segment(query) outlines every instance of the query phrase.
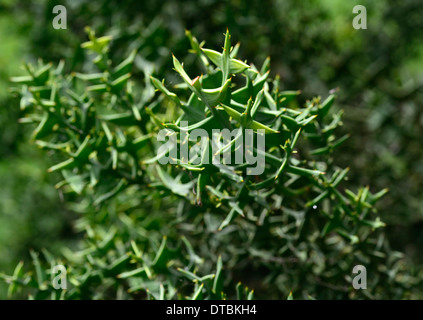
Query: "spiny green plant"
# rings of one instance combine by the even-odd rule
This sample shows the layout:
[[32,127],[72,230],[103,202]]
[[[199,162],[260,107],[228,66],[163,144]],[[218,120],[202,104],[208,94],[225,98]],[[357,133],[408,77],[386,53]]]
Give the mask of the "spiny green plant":
[[[36,124],[32,139],[40,147],[48,151],[55,163],[48,171],[60,171],[64,179],[57,184],[67,195],[69,207],[81,215],[74,228],[85,235],[78,248],[64,248],[62,258],[53,257],[44,249],[42,259],[33,251],[33,269],[25,272],[20,262],[13,275],[0,276],[9,284],[10,296],[23,287],[34,299],[126,299],[137,298],[160,299],[202,299],[253,298],[253,288],[256,297],[274,299],[289,298],[404,298],[417,280],[407,272],[401,254],[391,250],[380,229],[384,226],[374,206],[387,190],[374,193],[364,186],[355,192],[340,187],[349,171],[336,166],[334,150],[349,137],[336,138],[336,130],[341,124],[342,111],[333,114],[334,92],[323,100],[319,97],[299,103],[299,91],[280,91],[280,77],[270,78],[270,58],[266,59],[260,69],[236,58],[239,46],[231,46],[230,35],[227,31],[222,52],[207,49],[186,31],[197,64],[187,71],[177,57],[173,57],[174,69],[183,81],[172,88],[155,73],[153,64],[133,52],[119,63],[113,63],[108,55],[112,37],[96,37],[93,31],[87,30],[90,40],[81,46],[92,53],[94,59],[79,71],[65,72],[63,61],[56,68],[51,64],[25,65],[28,75],[11,79],[19,85],[14,91],[21,96],[20,106],[25,116],[21,122]],[[247,162],[224,166],[204,161],[212,150],[210,138],[197,142],[186,138],[193,129],[203,129],[211,138],[213,129],[254,129],[254,139],[262,132],[265,136],[264,150],[253,149],[254,155],[261,152],[265,160],[263,174],[248,175],[251,164]],[[162,145],[157,136],[164,130],[178,140],[175,163],[161,164],[161,160],[170,154],[157,152]],[[351,286],[353,266],[365,264],[369,276],[367,290],[356,291]],[[52,284],[52,267],[59,264],[67,267],[67,290],[55,290]],[[184,144],[201,146],[204,152],[194,160],[183,158],[180,148]],[[223,145],[221,151],[228,151],[235,158],[237,135]],[[188,128],[182,127],[182,121],[188,121]],[[188,75],[197,70],[198,76]]]

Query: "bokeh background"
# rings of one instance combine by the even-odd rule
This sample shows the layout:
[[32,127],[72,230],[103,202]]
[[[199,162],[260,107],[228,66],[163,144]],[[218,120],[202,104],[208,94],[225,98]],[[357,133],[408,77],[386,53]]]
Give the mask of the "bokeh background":
[[[143,57],[154,62],[159,70],[171,70],[171,50],[176,55],[184,55],[189,44],[184,32],[187,28],[199,39],[207,39],[207,47],[221,47],[224,32],[228,27],[234,40],[242,43],[238,56],[260,65],[267,56],[271,57],[272,72],[281,76],[284,89],[301,89],[305,98],[318,95],[326,96],[329,90],[339,88],[339,96],[336,107],[345,111],[343,131],[351,133],[351,137],[338,151],[338,165],[351,167],[349,186],[369,185],[372,192],[388,187],[390,191],[379,204],[382,219],[387,223],[387,234],[394,249],[404,252],[412,264],[420,267],[423,262],[423,4],[420,0],[318,0],[261,0],[245,1],[187,0],[183,1],[131,0],[110,1],[102,0],[68,0],[54,1],[0,0],[0,249],[0,271],[11,274],[18,261],[29,259],[29,249],[40,250],[44,247],[57,254],[62,245],[72,246],[79,236],[72,231],[73,213],[65,205],[59,191],[53,187],[59,179],[45,170],[52,164],[48,154],[39,151],[29,140],[28,128],[18,123],[20,115],[19,102],[8,93],[9,77],[22,74],[21,66],[26,61],[44,60],[56,62],[66,58],[71,68],[83,60],[79,43],[86,38],[83,27],[90,26],[100,35],[110,34],[121,47],[136,46]],[[60,4],[67,8],[67,30],[56,30],[52,27],[53,7]],[[352,8],[359,4],[367,7],[367,30],[354,30]],[[0,298],[5,298],[6,288],[0,282]]]

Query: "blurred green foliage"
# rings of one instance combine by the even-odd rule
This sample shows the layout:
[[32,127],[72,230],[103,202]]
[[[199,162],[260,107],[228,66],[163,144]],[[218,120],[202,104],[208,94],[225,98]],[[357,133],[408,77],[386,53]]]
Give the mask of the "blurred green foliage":
[[[351,138],[335,153],[337,163],[342,167],[351,166],[348,187],[354,189],[361,185],[369,185],[373,192],[388,187],[391,192],[379,202],[383,221],[388,223],[387,235],[395,249],[406,252],[416,264],[422,262],[423,237],[421,231],[423,216],[421,190],[423,182],[423,169],[421,139],[423,129],[422,94],[423,46],[421,42],[423,30],[423,5],[419,0],[350,1],[334,0],[312,1],[217,1],[213,0],[187,1],[182,5],[177,1],[35,1],[0,1],[0,34],[2,42],[0,80],[0,124],[2,187],[8,191],[2,193],[0,201],[3,221],[0,236],[8,251],[0,266],[9,272],[19,259],[27,257],[27,247],[39,249],[49,243],[69,237],[69,212],[60,204],[58,195],[52,186],[57,179],[44,172],[53,163],[26,142],[26,128],[16,123],[19,117],[18,102],[7,96],[8,77],[22,72],[18,68],[23,60],[35,62],[38,57],[55,62],[65,58],[67,71],[79,69],[86,63],[85,54],[79,45],[84,36],[84,27],[90,25],[100,34],[111,34],[115,40],[109,57],[118,60],[136,48],[140,57],[155,64],[154,72],[166,78],[166,82],[173,84],[179,81],[172,71],[171,51],[177,56],[184,57],[189,42],[185,36],[185,29],[191,30],[198,38],[207,40],[207,47],[219,49],[223,32],[228,27],[235,38],[242,43],[239,55],[259,65],[270,55],[273,76],[280,73],[282,90],[301,88],[304,94],[300,104],[316,95],[322,95],[335,87],[339,88],[337,108],[345,110],[343,133],[352,133]],[[54,30],[51,25],[53,7],[57,4],[65,5],[68,10],[68,30]],[[366,5],[368,15],[368,30],[354,30],[351,25],[353,17],[352,7],[357,4]],[[192,55],[185,59],[186,66],[195,66]],[[41,223],[38,227],[31,222],[34,217]],[[143,77],[142,72],[134,72],[134,78]],[[19,230],[11,239],[7,232]],[[44,242],[39,233],[49,235]],[[135,65],[146,64],[141,60],[135,60]],[[29,153],[34,161],[28,164]]]
[[[299,91],[280,91],[280,78],[270,79],[269,58],[259,69],[237,59],[238,46],[231,47],[230,34],[226,33],[222,53],[202,47],[190,32],[186,33],[203,75],[191,78],[179,60],[173,55],[174,69],[184,81],[169,91],[165,83],[151,76],[152,64],[146,60],[136,63],[136,50],[116,62],[109,57],[109,44],[113,38],[108,36],[98,38],[88,29],[89,41],[80,44],[85,50],[94,52],[92,63],[68,74],[63,72],[65,63],[26,65],[27,75],[11,79],[17,85],[12,91],[19,95],[25,123],[36,124],[31,136],[37,145],[51,153],[54,163],[48,171],[61,173],[63,180],[56,184],[65,194],[69,207],[80,214],[75,226],[86,235],[80,250],[63,249],[64,265],[68,268],[70,287],[61,292],[51,284],[51,268],[62,259],[44,252],[44,260],[32,251],[33,269],[26,273],[19,263],[11,276],[0,275],[9,285],[9,296],[22,286],[34,289],[29,291],[31,298],[94,299],[134,298],[144,295],[152,299],[219,299],[243,297],[230,291],[242,282],[254,288],[256,297],[276,299],[287,296],[292,290],[298,298],[316,297],[320,299],[371,298],[414,298],[421,274],[414,275],[402,254],[392,249],[379,229],[385,227],[374,206],[387,190],[372,194],[367,187],[355,191],[338,187],[346,178],[348,171],[337,166],[332,153],[347,137],[336,138],[342,112],[330,112],[336,96],[332,94],[323,101],[319,96],[300,107],[296,101]],[[180,127],[184,121],[188,121],[187,133],[200,128],[211,138],[213,130],[239,128],[238,133],[223,140],[222,150],[228,149],[234,160],[237,140],[248,136],[247,129],[254,129],[255,146],[244,144],[244,153],[261,153],[263,158],[253,165],[246,160],[227,166],[210,161],[213,152],[210,139],[201,140],[201,153],[198,160],[183,161],[182,145],[193,147],[198,142],[185,140]],[[352,289],[350,272],[359,263],[365,264],[371,276],[367,290]],[[158,137],[163,134],[176,139],[175,164],[162,163],[163,156]],[[138,80],[132,77],[133,70],[146,75]],[[260,173],[247,173],[256,166],[264,166]],[[260,134],[267,140],[259,143]],[[254,293],[247,291],[247,297],[252,298]],[[162,93],[155,94],[154,87]]]

